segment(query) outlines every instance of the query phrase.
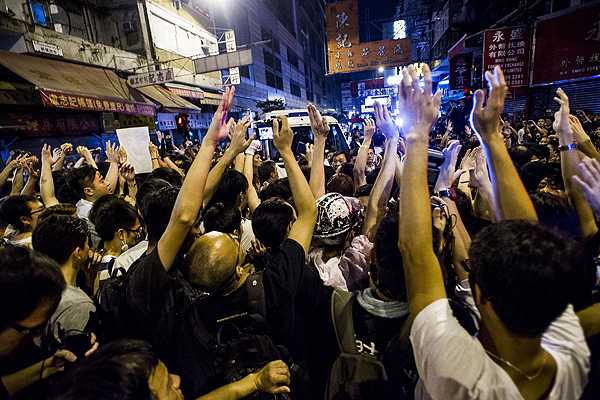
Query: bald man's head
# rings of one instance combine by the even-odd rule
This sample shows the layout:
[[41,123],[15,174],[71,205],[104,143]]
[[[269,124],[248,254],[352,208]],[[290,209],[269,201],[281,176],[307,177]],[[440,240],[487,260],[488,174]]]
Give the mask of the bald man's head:
[[199,237],[195,241],[186,255],[184,269],[188,280],[193,286],[209,292],[213,292],[222,287],[235,276],[236,268],[238,263],[239,243],[229,235],[218,232],[211,232]]

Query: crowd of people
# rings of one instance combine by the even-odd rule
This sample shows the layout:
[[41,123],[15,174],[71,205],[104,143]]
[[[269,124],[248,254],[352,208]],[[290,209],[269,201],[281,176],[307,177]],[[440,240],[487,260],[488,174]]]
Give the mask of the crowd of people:
[[[398,95],[403,126],[399,128],[386,107],[376,103],[373,119],[364,120],[364,132],[352,138],[351,152],[325,153],[330,127],[313,104],[307,107],[314,139],[303,155],[292,152],[293,134],[285,117],[273,120],[274,144],[282,160],[264,160],[260,144],[249,132],[250,118],[227,119],[236,90],[227,87],[203,142],[177,148],[164,136],[148,147],[153,172],[137,175],[124,149],[107,142],[104,158],[84,147],[65,144],[54,150],[44,145],[39,155],[15,152],[0,175],[4,196],[0,201],[0,316],[0,398],[73,400],[98,399],[576,399],[599,399],[600,309],[597,296],[600,266],[600,158],[596,120],[571,114],[567,95],[559,88],[555,100],[559,107],[553,120],[530,121],[515,127],[502,118],[507,86],[500,68],[485,73],[488,90],[475,92],[468,122],[453,114],[438,122],[441,94],[432,92],[431,71],[424,65],[422,80],[412,66],[404,69]],[[431,162],[434,148],[441,150],[442,162]],[[72,166],[66,160],[72,153],[80,156]]]

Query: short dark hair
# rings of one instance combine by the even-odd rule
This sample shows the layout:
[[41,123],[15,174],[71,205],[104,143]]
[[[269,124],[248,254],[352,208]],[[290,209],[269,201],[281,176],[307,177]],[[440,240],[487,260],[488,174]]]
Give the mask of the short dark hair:
[[76,204],[81,198],[71,187],[69,184],[69,179],[68,179],[71,170],[62,169],[60,170],[52,172],[55,190],[55,195],[58,200],[62,203],[67,203]]
[[34,202],[38,201],[35,197],[28,195],[14,195],[6,198],[1,205],[0,210],[1,218],[7,223],[12,225],[17,230],[21,231],[26,228],[21,221],[21,217],[31,216],[31,210],[27,203],[30,202]]
[[179,192],[179,188],[169,185],[161,188],[156,191],[148,192],[142,200],[141,210],[143,219],[145,223],[148,236],[149,243],[157,243],[165,231],[168,225]]
[[374,240],[375,262],[371,270],[371,275],[374,282],[378,289],[386,296],[393,299],[401,301],[407,301],[407,296],[403,268],[402,256],[398,248],[399,230],[399,221],[397,213],[388,213],[381,221],[377,229]]
[[282,178],[276,180],[268,185],[260,191],[259,196],[262,202],[272,198],[277,198],[288,201],[292,196],[291,188],[289,182],[288,178]]
[[580,258],[580,252],[575,243],[537,224],[524,221],[503,221],[484,228],[473,240],[469,253],[471,269],[470,278],[480,288],[482,295],[490,301],[497,315],[512,333],[529,337],[540,336],[554,320],[563,312],[573,296],[575,266]]
[[84,166],[70,170],[67,176],[67,182],[72,191],[81,199],[85,199],[85,193],[84,188],[92,185],[97,172],[96,168],[89,165],[84,165]]
[[94,224],[95,230],[99,237],[104,241],[108,241],[112,240],[119,229],[128,229],[134,226],[139,217],[136,209],[123,199],[113,195],[105,195],[95,201],[89,215],[89,220]]
[[147,179],[160,179],[164,180],[168,182],[174,186],[181,187],[183,183],[183,178],[181,174],[175,170],[171,168],[165,167],[159,167],[161,168],[154,169]]
[[259,182],[262,184],[269,179],[274,171],[276,171],[276,166],[275,162],[271,160],[267,160],[267,161],[262,162],[257,171]]
[[234,169],[227,169],[224,173],[210,201],[211,204],[218,203],[222,203],[227,206],[239,206],[238,202],[241,194],[245,193],[249,186],[247,178],[240,172]]
[[148,380],[160,361],[149,343],[140,340],[122,339],[104,344],[93,354],[78,363],[76,367],[70,369],[53,389],[50,399],[59,400],[78,400],[111,399],[130,400],[151,399],[152,395]]
[[136,205],[138,209],[143,213],[143,206],[142,208],[143,198],[148,194],[157,191],[164,187],[172,186],[170,183],[162,179],[152,178],[153,179],[148,179],[143,182],[139,188],[136,194]]
[[53,302],[55,308],[58,304],[66,285],[65,281],[57,263],[48,257],[35,251],[31,251],[23,247],[9,245],[0,249],[0,302],[2,309],[0,316],[0,331],[5,329],[8,325],[26,319],[45,299]]
[[205,211],[203,219],[204,227],[205,232],[217,231],[219,232],[232,234],[237,230],[239,231],[241,223],[241,213],[239,207],[226,206],[222,203],[216,203],[211,206]]
[[327,183],[327,192],[330,193],[332,192],[340,194],[347,197],[352,197],[354,194],[354,183],[352,178],[347,175],[343,173],[336,173]]
[[77,209],[73,204],[67,203],[60,203],[46,208],[40,213],[39,220],[40,222],[52,215],[64,215],[71,216],[76,215]]
[[287,233],[287,228],[289,224],[293,219],[294,212],[290,204],[279,198],[272,198],[261,203],[255,210],[252,216],[252,227],[256,238],[264,245],[268,247],[277,247],[285,240]]
[[579,226],[575,211],[568,203],[568,201],[555,194],[547,192],[538,192],[534,193],[530,196],[541,224],[547,227],[560,230],[562,233],[567,234],[572,237],[578,236]]
[[48,256],[61,265],[66,262],[77,247],[83,248],[89,239],[89,230],[86,222],[79,218],[70,216],[58,215],[52,215],[40,222],[36,227],[32,235],[32,244],[34,249]]

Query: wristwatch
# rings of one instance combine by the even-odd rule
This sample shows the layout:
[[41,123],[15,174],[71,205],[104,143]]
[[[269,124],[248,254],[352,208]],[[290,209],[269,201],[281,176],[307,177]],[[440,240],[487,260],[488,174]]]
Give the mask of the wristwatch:
[[574,142],[566,145],[562,145],[558,147],[558,150],[562,152],[563,151],[570,151],[577,150],[578,148],[578,144]]
[[443,189],[439,191],[435,194],[438,197],[443,198],[445,197],[450,199],[453,201],[457,200],[456,199],[456,192],[454,188],[450,188],[448,189]]

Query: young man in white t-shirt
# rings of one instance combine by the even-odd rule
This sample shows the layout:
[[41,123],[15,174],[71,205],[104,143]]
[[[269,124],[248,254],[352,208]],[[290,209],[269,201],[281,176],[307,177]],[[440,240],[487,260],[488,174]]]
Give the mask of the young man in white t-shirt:
[[[504,145],[499,126],[507,86],[500,68],[485,74],[491,91],[485,109],[481,89],[475,93],[471,122],[479,138],[486,155],[492,183],[498,223],[484,230],[474,241],[470,250],[470,281],[475,303],[481,315],[479,337],[472,337],[460,326],[450,310],[441,267],[433,249],[431,223],[432,216],[427,183],[427,153],[430,130],[439,112],[440,95],[431,96],[431,74],[428,67],[423,68],[425,80],[424,91],[419,87],[417,74],[412,67],[404,73],[400,96],[401,108],[405,113],[406,156],[401,185],[399,246],[402,253],[410,311],[414,319],[410,336],[421,381],[415,396],[421,399],[578,399],[585,386],[589,369],[589,351],[578,319],[569,303],[575,259],[572,243],[536,225],[537,215]],[[440,190],[443,197],[448,190]]]

